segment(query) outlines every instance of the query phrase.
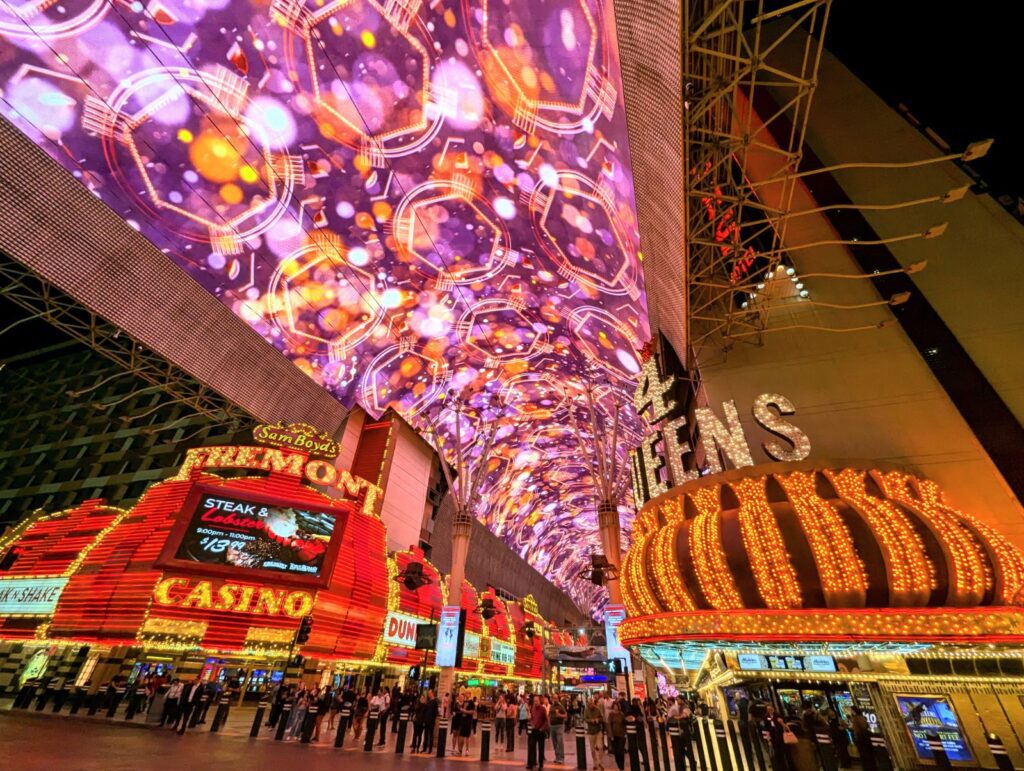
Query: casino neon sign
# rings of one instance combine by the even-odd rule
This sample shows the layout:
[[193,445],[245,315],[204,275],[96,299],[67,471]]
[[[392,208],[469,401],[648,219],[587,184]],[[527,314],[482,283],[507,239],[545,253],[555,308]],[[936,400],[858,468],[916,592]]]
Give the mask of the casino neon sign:
[[154,589],[153,602],[158,605],[188,609],[208,610],[271,616],[279,615],[296,619],[309,615],[314,606],[314,596],[312,592],[224,582],[216,586],[210,580],[195,580],[183,577],[169,577],[161,580]]

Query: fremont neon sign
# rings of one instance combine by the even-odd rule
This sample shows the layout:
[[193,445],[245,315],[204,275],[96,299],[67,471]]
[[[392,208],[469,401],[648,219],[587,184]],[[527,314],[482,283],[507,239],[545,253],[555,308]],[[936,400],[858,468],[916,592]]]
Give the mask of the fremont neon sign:
[[288,452],[277,448],[250,446],[209,446],[189,449],[176,479],[187,479],[192,472],[205,469],[222,469],[227,468],[257,470],[297,477],[317,486],[329,488],[344,499],[360,502],[364,513],[373,515],[380,496],[380,488],[368,481],[336,467],[329,460],[311,459],[305,452]]
[[153,593],[153,602],[160,606],[198,609],[271,616],[280,615],[297,619],[310,614],[314,604],[314,595],[308,591],[279,589],[269,587],[230,583],[223,583],[216,586],[209,580],[194,581],[183,577],[171,577],[161,580],[156,586]]

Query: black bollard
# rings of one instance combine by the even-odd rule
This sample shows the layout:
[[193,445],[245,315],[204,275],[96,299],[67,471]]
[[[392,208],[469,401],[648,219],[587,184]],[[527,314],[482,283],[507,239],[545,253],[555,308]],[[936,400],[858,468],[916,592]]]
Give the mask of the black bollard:
[[491,733],[492,723],[488,720],[480,722],[481,742],[481,753],[480,762],[489,762]]
[[721,771],[733,771],[732,762],[728,744],[727,732],[723,721],[719,719],[714,719],[713,724],[714,738],[715,736],[722,761],[722,767]]
[[671,765],[667,735],[667,726],[663,719],[658,722],[658,739],[665,771],[670,771]]
[[637,722],[637,746],[640,747],[640,761],[643,765],[643,771],[650,771],[650,754],[647,748],[647,732],[646,721],[641,717]]
[[309,706],[302,724],[300,738],[300,742],[307,744],[310,742],[317,718],[319,707],[317,703],[313,702]]
[[672,747],[672,753],[676,771],[683,771],[686,767],[683,745],[682,730],[677,719],[671,718],[668,722],[667,729],[668,737]]
[[101,698],[100,692],[96,692],[88,697],[88,705],[87,716],[94,716],[97,712],[100,704]]
[[533,769],[536,765],[536,752],[537,746],[535,741],[531,741],[534,731],[533,726],[527,726],[527,769]]
[[372,707],[367,718],[366,735],[363,750],[370,753],[373,749],[373,743],[376,736],[379,719],[379,707]]
[[819,760],[824,771],[838,771],[839,766],[838,759],[830,734],[826,731],[817,731],[814,737],[817,749]]
[[65,683],[63,687],[55,693],[54,705],[52,711],[55,713],[59,713],[68,699],[72,689],[72,683]]
[[885,738],[880,734],[872,734],[871,739],[872,749],[874,753],[876,765],[879,771],[892,771],[893,767],[891,761],[891,756],[888,750]]
[[266,710],[268,702],[265,700],[261,700],[258,705],[252,726],[250,732],[250,737],[254,738],[258,737],[259,733]]
[[443,759],[446,755],[446,746],[449,723],[449,718],[442,718],[439,722],[437,741],[436,756]]
[[588,768],[586,757],[586,746],[587,742],[586,733],[586,728],[581,724],[575,727],[576,743],[577,769],[584,771]]
[[134,689],[127,694],[127,704],[124,719],[129,721],[133,719],[137,710],[136,690]]
[[343,747],[344,739],[351,714],[351,707],[346,706],[341,709],[339,717],[339,722],[334,744],[335,748],[339,748]]
[[84,689],[79,687],[75,687],[70,700],[70,714],[76,714],[80,710],[85,693]]
[[33,685],[26,684],[21,686],[13,704],[11,708],[18,709],[23,709],[29,707],[34,689]]
[[510,753],[514,752],[515,745],[516,723],[514,720],[506,720],[506,751]]
[[53,695],[55,690],[54,688],[53,681],[52,679],[40,693],[36,706],[36,711],[42,711],[52,695]]
[[630,771],[641,771],[636,719],[631,715],[627,720],[626,732],[627,736],[627,747],[630,765]]
[[994,734],[986,733],[986,739],[989,749],[1001,771],[1011,771],[1014,767],[1004,744],[1000,737]]
[[285,702],[282,706],[281,714],[279,716],[274,739],[276,741],[283,741],[293,704],[289,702]]
[[662,753],[658,752],[657,739],[657,725],[652,719],[647,722],[647,735],[650,736],[650,758],[654,765],[654,771],[662,771]]
[[937,733],[929,733],[927,736],[927,741],[935,762],[936,768],[952,768],[943,743]]
[[395,753],[400,755],[405,753],[404,752],[409,719],[409,708],[406,706],[400,710],[398,722],[398,728],[396,734],[396,746]]
[[120,703],[125,693],[126,689],[125,687],[117,687],[114,693],[109,706],[108,711],[106,716],[109,718],[113,718]]
[[226,722],[228,714],[230,698],[228,695],[223,695],[219,700],[215,714],[210,729],[211,732],[218,732]]

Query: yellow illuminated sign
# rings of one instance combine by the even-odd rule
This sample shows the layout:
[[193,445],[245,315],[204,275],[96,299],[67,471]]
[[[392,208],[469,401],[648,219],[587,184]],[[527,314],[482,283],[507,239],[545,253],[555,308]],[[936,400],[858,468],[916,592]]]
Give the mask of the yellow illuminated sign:
[[312,611],[314,600],[313,594],[307,591],[280,589],[270,587],[223,583],[216,587],[208,580],[194,580],[182,577],[172,577],[161,580],[156,586],[153,593],[153,603],[164,606],[263,615],[283,615],[290,618],[302,618]]

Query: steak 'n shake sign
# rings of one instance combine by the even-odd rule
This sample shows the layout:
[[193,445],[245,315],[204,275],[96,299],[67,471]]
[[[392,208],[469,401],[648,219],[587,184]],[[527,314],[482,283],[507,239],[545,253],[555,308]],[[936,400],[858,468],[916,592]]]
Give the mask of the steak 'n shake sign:
[[0,579],[0,615],[48,615],[52,613],[63,590],[69,579],[65,577],[55,577],[53,578],[8,578]]

